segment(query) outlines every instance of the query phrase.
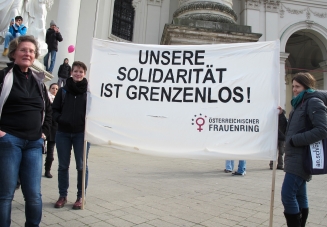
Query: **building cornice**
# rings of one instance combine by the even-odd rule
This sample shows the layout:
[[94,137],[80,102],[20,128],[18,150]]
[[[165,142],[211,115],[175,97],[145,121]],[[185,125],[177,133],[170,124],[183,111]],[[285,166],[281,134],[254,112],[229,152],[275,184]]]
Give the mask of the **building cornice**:
[[278,0],[263,0],[264,2],[266,12],[271,12],[278,13],[279,11],[280,5],[280,1]]
[[150,5],[161,6],[162,5],[162,1],[164,0],[148,0],[148,4]]
[[293,14],[297,15],[306,14],[307,21],[308,20],[310,20],[312,16],[320,18],[327,18],[327,10],[326,10],[319,12],[311,8],[313,8],[314,7],[304,6],[300,7],[302,8],[296,7],[295,9],[294,5],[290,6],[289,6],[285,4],[281,4],[281,9],[279,10],[280,16],[282,19],[284,16],[285,12],[290,13],[288,14]]
[[327,7],[327,2],[324,0],[281,0],[280,2],[282,3],[296,5],[304,5],[308,6],[319,7],[323,6]]

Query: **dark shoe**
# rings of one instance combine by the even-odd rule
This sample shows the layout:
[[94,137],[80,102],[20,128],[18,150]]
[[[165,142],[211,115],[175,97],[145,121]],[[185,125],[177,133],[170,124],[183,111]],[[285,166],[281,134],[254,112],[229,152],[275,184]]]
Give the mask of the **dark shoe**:
[[17,191],[20,187],[20,183],[18,181],[16,185],[16,189]]
[[60,208],[64,207],[64,206],[67,202],[67,198],[65,197],[59,197],[58,201],[56,202],[54,207],[56,208]]
[[277,166],[277,169],[280,170],[284,170],[284,168],[279,166]]
[[53,160],[53,158],[51,159],[47,159],[46,157],[45,161],[45,165],[44,163],[45,169],[45,177],[50,178],[52,178],[53,177],[50,172]]
[[301,213],[295,214],[290,214],[284,213],[285,219],[286,217],[287,225],[289,227],[301,227],[301,220],[302,216]]
[[273,170],[273,166],[270,166],[270,170]]
[[224,168],[224,172],[227,173],[231,173],[233,171],[225,169]]
[[246,175],[246,171],[245,171],[243,173],[235,172],[231,174],[234,176],[245,176]]
[[82,205],[82,198],[77,198],[76,202],[74,203],[73,208],[74,209],[76,210],[81,209]]
[[45,177],[50,178],[52,178],[53,177],[51,173],[49,172],[51,171],[45,171]]

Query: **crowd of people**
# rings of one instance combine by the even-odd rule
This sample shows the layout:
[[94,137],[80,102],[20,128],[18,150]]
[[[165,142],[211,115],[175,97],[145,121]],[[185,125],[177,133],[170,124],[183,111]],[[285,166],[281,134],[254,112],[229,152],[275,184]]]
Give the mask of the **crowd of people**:
[[[59,81],[50,85],[48,92],[43,82],[46,75],[42,72],[37,72],[31,69],[33,63],[39,56],[39,50],[37,40],[32,36],[26,35],[26,28],[22,23],[24,19],[18,16],[10,24],[8,35],[5,40],[5,49],[3,55],[7,55],[10,60],[7,67],[0,71],[0,174],[1,178],[0,191],[0,227],[9,227],[11,223],[11,205],[16,187],[19,180],[25,200],[25,211],[26,221],[25,226],[39,226],[42,215],[41,182],[42,170],[42,147],[47,140],[47,152],[45,160],[45,177],[52,178],[50,171],[54,157],[54,147],[56,146],[58,158],[58,179],[59,199],[54,203],[54,208],[63,208],[67,202],[71,151],[73,147],[77,172],[77,197],[72,209],[81,209],[83,203],[82,198],[83,157],[87,91],[88,82],[86,76],[87,67],[83,62],[75,61],[70,68],[67,57],[58,70]],[[294,97],[291,102],[293,109],[287,120],[283,108],[278,107],[279,113],[278,142],[277,146],[278,151],[277,169],[284,170],[285,174],[281,192],[287,226],[301,227],[305,226],[309,211],[306,183],[311,180],[311,176],[305,172],[302,165],[303,159],[303,146],[319,141],[327,136],[327,113],[326,109],[327,95],[323,92],[315,90],[315,79],[310,73],[297,73],[292,80],[293,92]],[[43,60],[47,71],[52,72],[58,47],[58,42],[63,39],[55,24],[52,20],[47,33],[48,53]],[[246,160],[239,160],[237,171],[233,172],[234,166],[234,160],[227,160],[224,172],[231,173],[235,176],[246,176]],[[301,131],[305,126],[307,117],[311,120],[312,129],[305,131]],[[86,175],[85,190],[88,182],[88,169],[86,160]],[[86,144],[86,158],[89,152],[90,144]],[[48,68],[49,55],[51,55],[51,64]],[[273,162],[269,162],[269,167],[273,170]]]
[[[50,85],[48,91],[44,83],[45,72],[37,72],[31,68],[34,62],[40,55],[38,42],[34,36],[26,35],[27,28],[23,25],[23,19],[20,15],[10,22],[9,29],[6,35],[3,56],[8,56],[10,61],[4,69],[0,71],[0,173],[3,177],[0,186],[0,226],[7,227],[11,226],[11,206],[15,191],[20,185],[25,199],[25,213],[26,219],[25,226],[39,226],[42,215],[41,183],[42,169],[42,151],[46,140],[45,177],[49,178],[53,177],[50,171],[54,157],[54,151],[55,145],[58,156],[58,187],[60,197],[54,206],[61,209],[67,201],[67,196],[69,184],[69,177],[68,173],[72,147],[75,155],[76,165],[78,174],[77,187],[77,198],[72,209],[82,209],[82,181],[86,103],[87,79],[85,78],[87,67],[83,62],[75,61],[70,68],[67,57],[59,68],[58,75],[59,81]],[[62,41],[61,33],[52,20],[46,36],[48,47],[48,53],[44,58],[45,69],[52,74],[59,42]],[[51,65],[47,67],[49,56],[51,56]],[[87,144],[87,153],[91,145]],[[88,172],[86,172],[86,189]],[[74,110],[70,106],[75,106]]]

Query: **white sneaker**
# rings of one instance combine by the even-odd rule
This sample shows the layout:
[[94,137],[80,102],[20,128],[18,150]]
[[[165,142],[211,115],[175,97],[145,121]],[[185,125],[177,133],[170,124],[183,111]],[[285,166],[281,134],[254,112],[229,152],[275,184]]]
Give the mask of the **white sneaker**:
[[235,170],[235,172],[231,174],[234,176],[245,176],[246,175],[246,171],[245,171],[242,173],[236,172]]

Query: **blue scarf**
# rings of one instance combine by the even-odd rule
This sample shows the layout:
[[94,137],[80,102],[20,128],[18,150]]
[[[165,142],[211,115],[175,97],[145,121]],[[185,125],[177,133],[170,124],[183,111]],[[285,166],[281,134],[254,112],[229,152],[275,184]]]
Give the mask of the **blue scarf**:
[[291,104],[295,110],[296,108],[300,102],[302,102],[304,94],[307,93],[311,93],[315,92],[315,90],[310,88],[305,90],[304,90],[299,94],[291,100]]

